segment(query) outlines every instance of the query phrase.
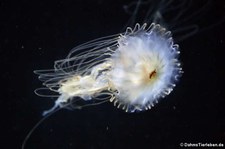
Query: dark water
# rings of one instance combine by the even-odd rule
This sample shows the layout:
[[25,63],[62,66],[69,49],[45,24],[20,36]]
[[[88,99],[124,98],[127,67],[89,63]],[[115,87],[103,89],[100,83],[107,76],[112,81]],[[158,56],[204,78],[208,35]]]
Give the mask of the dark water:
[[[225,23],[220,21],[225,15],[225,2],[222,0],[218,0],[212,2],[203,15],[194,20],[202,27],[198,33],[180,42],[181,52],[181,60],[183,64],[184,74],[174,91],[166,98],[161,101],[156,107],[149,111],[131,114],[126,113],[116,108],[110,103],[106,103],[101,105],[73,111],[63,110],[56,113],[41,124],[33,133],[27,143],[26,148],[37,149],[51,148],[58,149],[107,149],[111,148],[115,149],[134,148],[180,148],[180,143],[223,143],[225,147],[225,115],[224,108],[225,104],[224,87],[224,79],[225,73],[224,60],[225,40],[224,36],[225,32]],[[0,38],[2,94],[0,102],[2,111],[1,121],[0,125],[2,129],[0,134],[1,138],[0,148],[20,148],[25,137],[33,126],[42,118],[41,113],[52,106],[54,99],[37,97],[32,91],[42,85],[33,73],[34,69],[48,69],[53,67],[54,61],[65,57],[72,48],[79,44],[95,38],[120,32],[130,17],[123,9],[123,5],[130,3],[130,1],[105,1],[101,0],[89,1],[51,1],[45,2],[35,1],[0,1]],[[194,7],[188,11],[186,15],[199,9]],[[145,14],[144,10],[139,14]]]

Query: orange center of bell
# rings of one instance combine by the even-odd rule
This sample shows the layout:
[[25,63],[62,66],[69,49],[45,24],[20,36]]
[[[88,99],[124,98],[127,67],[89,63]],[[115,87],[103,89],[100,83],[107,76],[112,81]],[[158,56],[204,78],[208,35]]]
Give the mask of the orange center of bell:
[[149,74],[149,79],[150,79],[156,75],[156,70],[155,70],[150,73]]

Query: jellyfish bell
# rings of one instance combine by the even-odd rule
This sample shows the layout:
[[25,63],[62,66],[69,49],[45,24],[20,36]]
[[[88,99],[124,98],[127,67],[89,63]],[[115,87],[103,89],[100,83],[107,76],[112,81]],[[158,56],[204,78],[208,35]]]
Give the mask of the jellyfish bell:
[[178,45],[174,44],[171,35],[171,33],[164,28],[157,24],[152,23],[151,25],[144,24],[142,25],[136,24],[134,29],[128,28],[126,32],[122,35],[120,39],[118,48],[112,58],[113,63],[113,67],[111,75],[111,79],[115,87],[118,91],[114,102],[117,107],[122,107],[126,112],[130,112],[141,111],[150,109],[156,103],[160,97],[164,97],[170,93],[175,85],[174,83],[178,76],[180,76],[183,71],[177,58],[179,53]]

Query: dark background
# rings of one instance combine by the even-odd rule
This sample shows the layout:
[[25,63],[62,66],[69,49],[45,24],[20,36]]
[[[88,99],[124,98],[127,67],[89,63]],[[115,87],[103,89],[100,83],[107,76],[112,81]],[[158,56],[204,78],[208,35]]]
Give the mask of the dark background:
[[[179,148],[180,142],[195,143],[225,143],[225,139],[224,84],[225,69],[224,64],[224,59],[225,41],[224,37],[225,31],[224,27],[225,23],[220,21],[225,15],[225,2],[222,0],[215,0],[211,5],[206,14],[198,18],[201,29],[197,34],[184,40],[179,43],[181,50],[181,59],[185,73],[178,84],[174,91],[151,110],[145,112],[130,114],[116,108],[111,103],[107,103],[100,105],[72,111],[66,110],[62,110],[56,113],[41,124],[33,133],[27,143],[26,148],[37,149],[49,148],[60,149],[76,148],[83,149],[92,149],[111,148],[115,149],[124,148]],[[42,98],[35,95],[33,90],[41,86],[37,76],[33,74],[33,70],[38,69],[46,69],[53,68],[53,64],[55,60],[66,57],[70,50],[77,45],[95,38],[120,32],[129,19],[130,15],[126,13],[123,8],[124,5],[130,3],[130,1],[96,0],[84,1],[86,0],[68,1],[57,0],[55,1],[10,1],[4,0],[0,2],[0,33],[1,91],[2,95],[0,100],[1,108],[1,119],[0,148],[20,148],[25,137],[34,125],[42,118],[41,113],[52,106],[54,99]],[[190,9],[190,13],[199,9],[194,7]]]

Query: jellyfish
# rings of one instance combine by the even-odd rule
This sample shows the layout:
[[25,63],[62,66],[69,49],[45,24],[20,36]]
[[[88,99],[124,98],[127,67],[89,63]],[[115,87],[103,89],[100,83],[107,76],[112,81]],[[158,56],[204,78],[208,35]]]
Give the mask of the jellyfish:
[[[152,1],[142,1],[138,0],[125,7],[126,12],[129,12],[132,5],[135,5],[131,18],[129,22],[130,26],[120,33],[96,39],[80,45],[72,49],[66,58],[54,61],[54,69],[40,70],[35,70],[34,73],[39,75],[39,79],[43,82],[43,87],[36,89],[35,94],[46,97],[56,97],[54,106],[50,109],[43,112],[44,116],[55,111],[57,108],[79,109],[87,106],[100,104],[108,101],[114,104],[118,108],[130,113],[135,112],[144,111],[152,108],[158,101],[171,93],[183,72],[179,58],[180,51],[178,46],[175,42],[171,32],[165,26],[164,14],[168,12],[171,6],[173,1],[159,1],[157,9],[150,7],[144,19],[148,23],[139,23],[133,24],[136,19],[140,8],[144,4],[154,2]],[[179,10],[173,21],[179,19],[184,11],[179,11],[188,3],[184,2],[180,2],[173,10]],[[182,37],[190,36],[197,31],[196,26],[190,26],[181,29],[192,31]],[[46,91],[51,91],[55,94],[45,94]],[[171,23],[170,27],[173,29],[175,25]]]
[[[70,109],[80,109],[84,107],[101,104],[109,101],[118,108],[130,113],[135,112],[144,111],[150,109],[161,99],[169,95],[174,88],[184,72],[181,67],[181,63],[179,59],[180,50],[177,43],[195,34],[199,31],[198,25],[192,24],[182,25],[191,21],[193,17],[198,18],[206,8],[210,5],[209,1],[196,11],[186,16],[187,11],[189,10],[192,4],[190,1],[176,1],[172,0],[168,1],[160,0],[162,1],[146,0],[147,1],[137,0],[130,3],[124,6],[124,11],[131,16],[125,27],[120,33],[99,38],[77,46],[71,50],[66,58],[55,61],[53,69],[39,70],[33,72],[38,75],[44,86],[35,90],[36,95],[47,97],[56,97],[55,103],[53,107],[43,112],[44,116],[57,110],[65,108]],[[51,91],[51,93],[46,94],[46,92]],[[145,12],[143,8],[147,8]]]
[[[179,59],[180,49],[177,43],[195,34],[199,31],[199,26],[191,23],[183,26],[182,25],[192,20],[193,17],[198,18],[207,7],[211,4],[209,0],[200,8],[187,16],[185,15],[192,5],[192,1],[176,1],[172,0],[168,1],[161,0],[161,1],[148,0],[144,1],[140,0],[136,0],[124,6],[124,11],[131,16],[124,29],[120,33],[99,38],[77,46],[71,50],[66,58],[55,61],[53,69],[39,70],[33,72],[38,75],[44,86],[35,90],[36,95],[47,97],[56,97],[55,103],[53,107],[43,112],[44,116],[57,110],[62,108],[73,109],[80,109],[84,107],[101,104],[101,103],[110,102],[118,108],[130,113],[148,110],[152,108],[160,99],[164,98],[171,93],[184,72],[181,67],[181,63]],[[51,91],[49,95],[46,92]],[[142,10],[147,7],[146,11]],[[172,35],[175,34],[176,38]]]
[[170,32],[158,24],[152,23],[149,25],[145,23],[141,25],[137,23],[133,29],[128,27],[124,33],[101,38],[84,44],[74,48],[65,59],[55,61],[54,70],[38,70],[34,72],[39,75],[39,79],[43,81],[46,88],[41,88],[36,90],[37,95],[42,90],[48,89],[59,94],[54,106],[50,110],[44,111],[43,116],[53,111],[57,108],[65,107],[65,105],[72,105],[78,100],[90,101],[91,100],[103,102],[108,101],[113,102],[115,106],[129,112],[142,111],[150,109],[157,103],[159,99],[164,97],[172,91],[176,82],[183,72],[178,58],[179,54],[179,46],[174,42]]

